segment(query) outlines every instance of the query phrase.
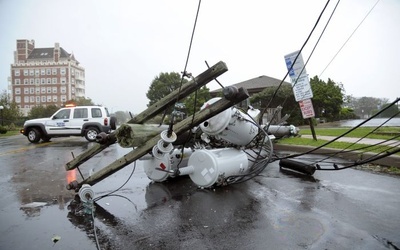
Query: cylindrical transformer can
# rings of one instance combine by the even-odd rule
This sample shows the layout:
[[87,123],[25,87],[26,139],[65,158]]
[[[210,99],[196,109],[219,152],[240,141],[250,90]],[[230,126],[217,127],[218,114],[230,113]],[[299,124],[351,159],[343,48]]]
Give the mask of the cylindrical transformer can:
[[[215,136],[233,144],[242,146],[246,145],[252,141],[258,132],[258,127],[252,122],[252,118],[248,115],[233,107],[231,107],[207,120],[200,124],[200,127],[203,132],[208,135]],[[211,104],[219,100],[221,98],[213,98],[207,102],[203,105],[202,109],[206,108]]]
[[186,166],[189,158],[192,152],[190,149],[185,148],[182,156],[182,150],[178,149],[173,150],[170,154],[166,154],[160,159],[151,156],[147,157],[142,157],[143,165],[144,170],[149,179],[158,182],[162,182],[168,179],[171,175],[170,171],[173,171],[177,169],[178,165],[182,166]]
[[186,168],[190,168],[189,176],[193,182],[197,185],[201,187],[210,187],[220,180],[219,177],[223,179],[235,175],[239,175],[247,172],[249,167],[247,155],[243,151],[231,148],[222,148],[224,149],[202,150],[196,150],[190,157]]

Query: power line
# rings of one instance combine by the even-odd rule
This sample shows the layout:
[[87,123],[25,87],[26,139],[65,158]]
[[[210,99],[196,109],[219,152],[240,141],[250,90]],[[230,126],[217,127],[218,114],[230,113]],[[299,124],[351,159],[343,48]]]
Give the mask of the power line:
[[282,85],[289,73],[292,69],[295,63],[302,51],[305,46],[308,42],[310,38],[317,26],[330,1],[331,0],[328,0],[325,5],[312,29],[307,38],[303,44],[297,55],[294,60],[291,66],[288,70],[286,74],[278,86],[269,102],[260,114],[259,123],[261,123],[262,118],[267,109],[272,102]]
[[379,2],[381,0],[377,0],[377,1],[366,15],[358,25],[345,42],[337,52],[328,64],[324,69],[319,75],[320,78],[321,76],[330,65],[336,57],[341,51],[354,34],[365,20],[369,15],[375,7]]

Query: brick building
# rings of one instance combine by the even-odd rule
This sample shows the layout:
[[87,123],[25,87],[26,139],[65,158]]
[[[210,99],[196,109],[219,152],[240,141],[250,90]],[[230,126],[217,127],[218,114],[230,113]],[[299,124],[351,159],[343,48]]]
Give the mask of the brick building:
[[85,69],[79,65],[79,62],[75,59],[74,55],[69,53],[60,46],[59,43],[55,43],[54,47],[46,48],[35,48],[35,44],[34,40],[17,40],[16,45],[17,49],[14,53],[14,62],[11,66],[11,74],[9,86],[11,97],[19,106],[22,112],[26,115],[32,107],[39,105],[45,106],[53,104],[59,106],[63,105],[68,100],[85,96]]

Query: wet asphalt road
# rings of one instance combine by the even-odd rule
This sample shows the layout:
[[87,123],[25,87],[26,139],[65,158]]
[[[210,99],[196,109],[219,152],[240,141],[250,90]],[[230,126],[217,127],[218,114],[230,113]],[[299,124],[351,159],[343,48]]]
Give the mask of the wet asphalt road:
[[[94,225],[89,216],[76,216],[68,208],[75,194],[65,188],[67,183],[64,164],[72,159],[71,152],[77,155],[92,145],[81,138],[67,138],[53,139],[51,143],[31,144],[22,136],[0,138],[0,186],[2,193],[0,203],[0,249],[96,249],[94,227],[102,249],[400,249],[400,178],[350,169],[335,172],[317,171],[312,178],[279,170],[277,162],[271,163],[261,175],[245,183],[214,189],[199,189],[187,178],[181,178],[163,183],[152,183],[145,174],[140,161],[127,167],[93,186],[96,198],[120,187],[134,170],[133,176],[119,191],[97,202]],[[130,151],[114,144],[80,167],[84,175],[97,170]],[[60,237],[56,244],[52,241],[54,237]]]

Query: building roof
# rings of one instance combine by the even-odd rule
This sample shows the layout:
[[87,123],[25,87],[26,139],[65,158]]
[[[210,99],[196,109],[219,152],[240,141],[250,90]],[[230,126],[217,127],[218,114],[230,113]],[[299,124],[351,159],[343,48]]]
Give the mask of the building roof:
[[[238,88],[242,87],[246,89],[249,93],[252,92],[257,92],[268,87],[278,87],[281,82],[281,80],[271,77],[263,75],[258,77],[248,80],[231,85],[232,86],[234,86]],[[214,93],[221,92],[222,88],[215,90],[214,90],[209,93]],[[283,82],[284,85],[289,84],[291,83],[287,82]]]
[[[34,60],[41,59],[53,59],[54,55],[54,48],[36,48],[32,50],[27,59],[36,59]],[[60,58],[66,58],[72,56],[62,48],[60,46]]]

